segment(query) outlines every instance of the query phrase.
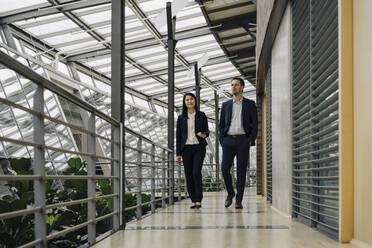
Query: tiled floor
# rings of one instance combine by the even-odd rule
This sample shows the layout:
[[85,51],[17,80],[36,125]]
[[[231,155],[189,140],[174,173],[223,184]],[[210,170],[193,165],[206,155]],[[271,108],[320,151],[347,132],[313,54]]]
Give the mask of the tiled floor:
[[214,193],[205,193],[201,210],[193,210],[189,209],[190,204],[189,200],[185,200],[165,209],[160,209],[158,213],[147,217],[140,221],[127,225],[126,231],[120,231],[103,240],[93,247],[97,248],[110,247],[120,248],[129,247],[139,247],[164,248],[168,247],[183,248],[201,247],[205,248],[252,247],[289,247],[293,248],[306,247],[316,248],[321,247],[331,248],[338,247],[356,247],[349,244],[342,244],[298,222],[285,217],[273,210],[265,199],[255,196],[253,189],[247,191],[243,201],[244,210],[235,210],[234,205],[226,209],[223,204],[226,196],[226,192]]

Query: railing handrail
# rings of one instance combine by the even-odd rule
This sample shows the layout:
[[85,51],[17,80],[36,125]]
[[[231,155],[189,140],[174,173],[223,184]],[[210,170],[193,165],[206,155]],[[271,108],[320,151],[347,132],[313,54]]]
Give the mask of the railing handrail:
[[33,71],[32,69],[18,61],[2,51],[0,51],[0,63],[1,63],[10,69],[30,80],[35,83],[42,86],[47,89],[73,103],[85,110],[92,113],[111,124],[118,127],[120,124],[117,120],[105,114],[83,100],[72,94],[63,88],[59,86],[47,79],[41,75]]
[[[0,62],[10,69],[20,74],[26,78],[37,84],[41,84],[47,89],[73,103],[87,111],[92,113],[106,121],[115,126],[119,126],[119,122],[113,118],[105,114],[97,109],[93,106],[81,99],[59,86],[55,84],[41,75],[35,72],[29,67],[24,65],[18,61],[2,51],[0,51]],[[157,144],[148,138],[133,130],[127,127],[123,127],[126,132],[144,140],[148,143],[153,144],[156,146],[169,152],[173,152],[172,150],[166,147]]]
[[169,152],[172,152],[173,154],[173,150],[172,150],[168,148],[158,144],[154,142],[148,138],[133,130],[129,128],[125,127],[124,126],[124,130],[128,133],[132,135],[142,139],[146,141],[146,142]]

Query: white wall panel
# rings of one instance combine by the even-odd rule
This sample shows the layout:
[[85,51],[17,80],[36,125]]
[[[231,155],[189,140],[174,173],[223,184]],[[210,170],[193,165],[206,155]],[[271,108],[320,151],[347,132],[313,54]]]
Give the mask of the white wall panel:
[[291,140],[291,63],[291,20],[290,5],[288,5],[280,25],[272,51],[272,58],[271,62],[272,66],[272,169],[273,197],[272,202],[273,206],[286,214],[291,215],[292,167],[291,152],[292,147]]

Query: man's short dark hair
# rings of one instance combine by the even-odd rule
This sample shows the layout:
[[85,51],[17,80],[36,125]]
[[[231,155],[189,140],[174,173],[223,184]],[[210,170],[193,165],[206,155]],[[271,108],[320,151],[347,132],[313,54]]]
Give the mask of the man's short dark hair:
[[238,77],[233,77],[235,78],[232,78],[231,82],[234,80],[236,80],[240,82],[241,86],[245,86],[244,80],[242,78]]

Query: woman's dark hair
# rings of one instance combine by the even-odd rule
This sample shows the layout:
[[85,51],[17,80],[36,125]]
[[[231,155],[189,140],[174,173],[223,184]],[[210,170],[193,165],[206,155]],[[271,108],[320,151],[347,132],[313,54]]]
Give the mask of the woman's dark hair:
[[186,93],[183,98],[183,100],[182,115],[183,115],[187,117],[187,111],[188,113],[187,107],[185,103],[186,96],[190,96],[194,98],[195,100],[195,110],[198,111],[197,101],[196,96],[192,93]]

